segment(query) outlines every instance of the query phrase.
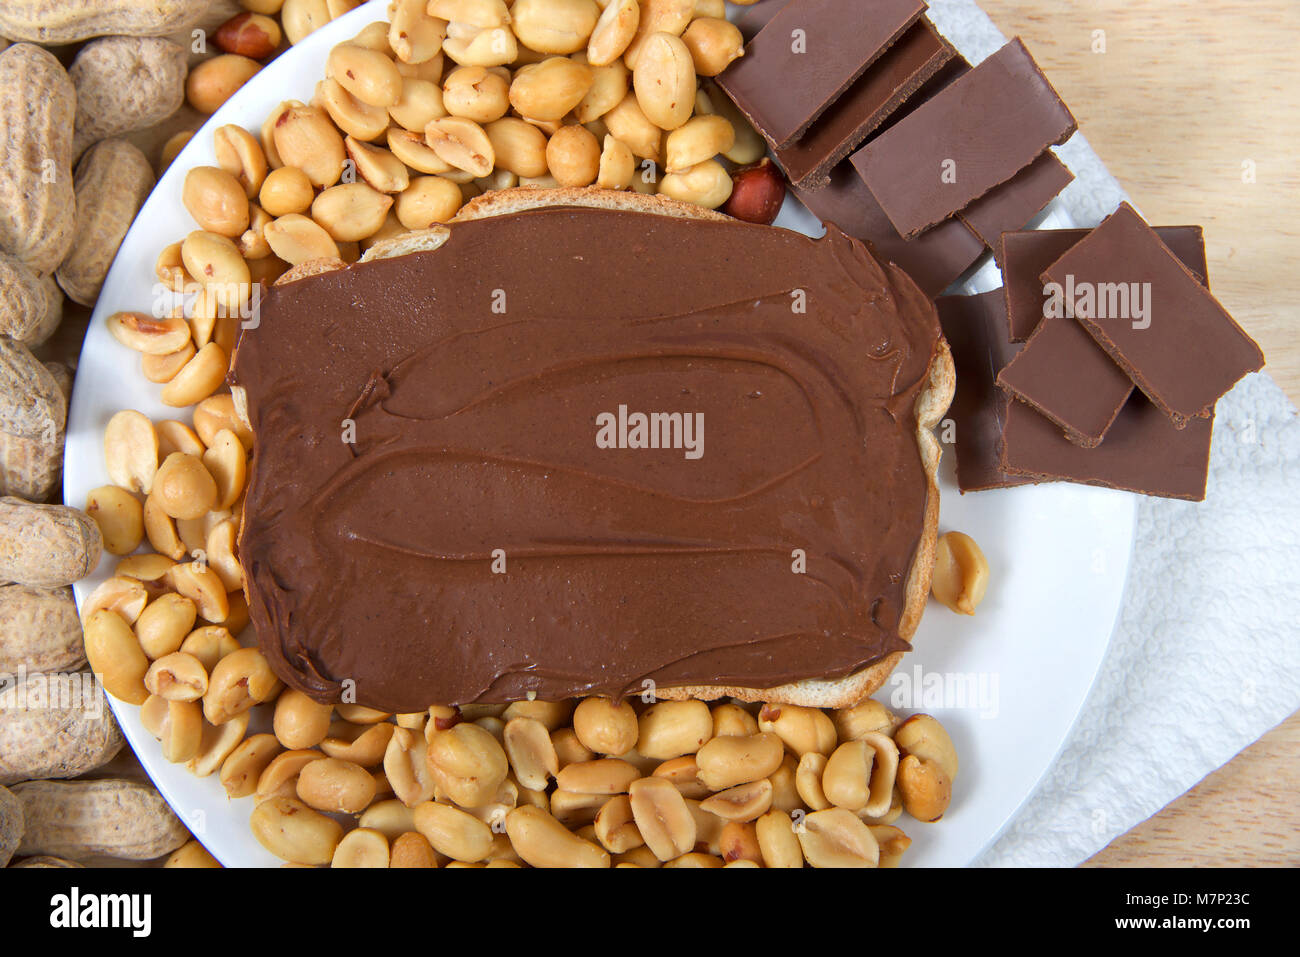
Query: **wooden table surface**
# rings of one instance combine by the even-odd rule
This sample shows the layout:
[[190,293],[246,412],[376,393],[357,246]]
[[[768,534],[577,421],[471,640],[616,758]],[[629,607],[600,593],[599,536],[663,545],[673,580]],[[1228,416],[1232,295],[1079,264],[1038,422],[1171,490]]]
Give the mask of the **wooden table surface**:
[[[1198,223],[1204,225],[1211,284],[1218,298],[1264,349],[1269,374],[1300,404],[1300,285],[1294,276],[1300,244],[1300,44],[1300,5],[1293,0],[1125,0],[979,0],[1006,36],[1020,35],[1079,120],[1082,132],[1150,221],[1165,224]],[[1098,865],[1297,865],[1300,855],[1300,711],[1163,810],[1113,842],[1089,862]],[[1102,38],[1106,52],[1093,52]]]

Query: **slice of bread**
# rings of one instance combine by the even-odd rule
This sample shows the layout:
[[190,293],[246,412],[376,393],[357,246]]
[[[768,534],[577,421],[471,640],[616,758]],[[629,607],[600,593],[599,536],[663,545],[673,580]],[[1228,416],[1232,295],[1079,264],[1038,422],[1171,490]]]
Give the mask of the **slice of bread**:
[[[906,579],[904,606],[900,616],[899,635],[909,641],[914,635],[927,602],[935,556],[939,507],[937,472],[941,450],[933,432],[951,403],[956,380],[954,365],[946,342],[941,338],[929,368],[928,381],[915,402],[915,434],[928,486],[922,533]],[[727,221],[729,216],[664,197],[591,188],[552,188],[520,187],[487,193],[464,205],[452,222],[469,221],[553,207],[596,208],[702,220]],[[833,679],[807,679],[771,688],[755,688],[709,685],[655,689],[656,698],[670,700],[694,698],[710,700],[724,697],[814,707],[836,708],[852,706],[881,687],[903,656],[898,651],[847,676]],[[363,262],[436,250],[451,236],[448,227],[439,225],[375,243],[362,258]],[[338,260],[316,260],[298,267],[281,277],[276,285],[344,267]],[[886,266],[895,282],[912,282],[898,267]]]

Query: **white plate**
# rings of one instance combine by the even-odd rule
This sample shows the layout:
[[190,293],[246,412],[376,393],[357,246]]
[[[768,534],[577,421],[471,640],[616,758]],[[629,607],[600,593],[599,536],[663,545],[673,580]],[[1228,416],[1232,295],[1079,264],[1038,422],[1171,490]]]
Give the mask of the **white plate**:
[[[914,843],[906,859],[909,865],[960,865],[970,863],[1000,832],[1054,761],[1097,673],[1121,602],[1133,538],[1136,498],[1125,493],[1061,484],[958,496],[948,455],[943,470],[942,529],[961,529],[978,539],[994,569],[990,591],[976,619],[963,619],[932,603],[915,641],[916,648],[877,697],[903,711],[924,710],[939,716],[954,738],[963,763],[951,810],[938,825],[904,824]],[[256,131],[275,104],[289,97],[309,101],[330,48],[386,14],[384,1],[375,0],[321,29],[269,65],[214,115],[161,179],[123,243],[99,298],[82,353],[70,413],[64,483],[67,502],[82,503],[91,489],[109,482],[101,449],[103,429],[114,412],[133,407],[156,420],[189,416],[159,403],[159,387],[140,376],[138,356],[111,338],[104,319],[117,310],[148,310],[152,303],[155,261],[160,249],[196,228],[180,202],[184,173],[195,165],[216,165],[210,131],[229,122]],[[163,759],[158,745],[139,723],[138,708],[113,701],[113,708],[128,740],[155,783],[194,834],[227,866],[279,865],[249,833],[250,798],[229,802],[215,776],[202,780]],[[779,223],[818,234],[816,221],[790,201]],[[116,559],[107,555],[94,576],[74,586],[79,602],[108,575]],[[935,680],[950,691],[974,689],[969,701],[932,696]]]

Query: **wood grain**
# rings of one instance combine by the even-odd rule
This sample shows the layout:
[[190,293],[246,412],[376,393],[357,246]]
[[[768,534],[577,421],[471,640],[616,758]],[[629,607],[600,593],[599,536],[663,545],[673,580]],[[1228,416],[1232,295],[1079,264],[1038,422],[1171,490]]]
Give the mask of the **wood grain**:
[[[1269,372],[1294,401],[1300,401],[1300,294],[1294,268],[1300,243],[1300,163],[1296,162],[1300,101],[1295,95],[1300,72],[1300,5],[1291,0],[1145,0],[1096,0],[1071,4],[1038,0],[981,0],[981,4],[1006,36],[1020,35],[1078,118],[1082,132],[1150,221],[1165,224],[1199,223],[1204,226],[1212,288],[1224,305],[1265,350]],[[1300,859],[1300,711],[1156,815],[1113,842],[1088,863],[1099,866],[1189,866],[1297,865]],[[1243,182],[1243,163],[1254,163],[1255,183]],[[1104,31],[1105,53],[1092,52],[1097,31]]]
[[[1082,132],[1150,221],[1165,224],[1195,223],[1204,225],[1212,289],[1231,314],[1262,344],[1270,373],[1295,402],[1300,400],[1300,348],[1295,331],[1300,318],[1300,285],[1293,278],[1300,233],[1300,164],[1296,160],[1300,107],[1295,91],[1300,74],[1300,5],[1291,0],[1253,0],[1248,4],[1226,0],[1096,0],[1069,4],[1039,0],[982,0],[982,5],[1006,36],[1020,35],[1078,118]],[[1243,163],[1254,163],[1255,183],[1243,182]],[[1093,53],[1096,31],[1104,31],[1105,53]]]

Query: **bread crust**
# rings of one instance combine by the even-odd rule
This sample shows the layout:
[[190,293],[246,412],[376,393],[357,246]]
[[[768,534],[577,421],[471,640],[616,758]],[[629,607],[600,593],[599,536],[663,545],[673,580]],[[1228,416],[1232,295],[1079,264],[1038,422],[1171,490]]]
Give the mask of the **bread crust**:
[[[922,533],[908,573],[898,631],[902,638],[911,641],[922,617],[929,595],[938,533],[939,497],[937,474],[942,449],[933,432],[951,404],[956,382],[955,368],[947,342],[940,336],[925,385],[915,401],[916,437],[927,484]],[[486,193],[463,206],[451,223],[476,220],[546,208],[563,207],[597,208],[702,220],[727,221],[732,218],[707,209],[660,196],[586,188],[554,188],[519,187]],[[768,702],[820,708],[848,708],[880,689],[904,655],[895,652],[845,677],[834,679],[806,679],[770,688],[714,685],[697,685],[653,689],[657,700],[733,698],[749,702]],[[447,226],[436,226],[375,243],[361,259],[361,263],[439,249],[451,234]],[[295,268],[280,278],[277,285],[345,267],[338,261],[317,260]],[[885,265],[895,278],[905,276],[895,267]]]

